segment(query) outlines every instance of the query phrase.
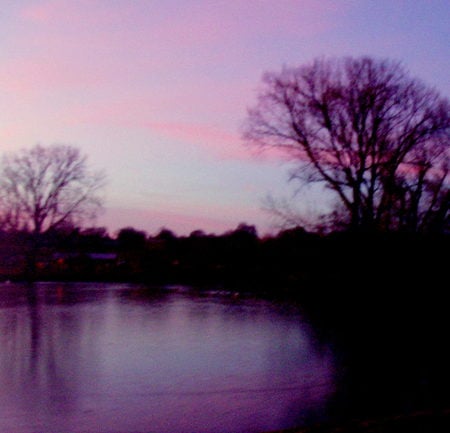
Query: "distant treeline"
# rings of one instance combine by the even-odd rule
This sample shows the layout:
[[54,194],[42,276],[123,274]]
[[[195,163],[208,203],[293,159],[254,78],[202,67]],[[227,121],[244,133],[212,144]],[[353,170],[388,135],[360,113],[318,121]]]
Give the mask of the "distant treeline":
[[103,228],[78,229],[51,231],[41,234],[38,238],[26,232],[0,232],[0,278],[4,280],[26,279],[30,250],[34,255],[34,279],[41,280],[135,281],[156,284],[183,284],[252,291],[282,291],[297,292],[307,287],[330,285],[341,292],[347,288],[387,287],[395,283],[400,288],[410,284],[426,286],[444,276],[447,268],[449,235],[436,236],[400,233],[370,233],[337,232],[324,235],[309,232],[300,227],[283,230],[275,235],[261,238],[253,225],[241,224],[234,230],[220,235],[207,234],[200,230],[192,232],[189,236],[176,236],[172,231],[164,229],[154,236],[148,236],[145,232],[129,228],[122,228],[114,238]]

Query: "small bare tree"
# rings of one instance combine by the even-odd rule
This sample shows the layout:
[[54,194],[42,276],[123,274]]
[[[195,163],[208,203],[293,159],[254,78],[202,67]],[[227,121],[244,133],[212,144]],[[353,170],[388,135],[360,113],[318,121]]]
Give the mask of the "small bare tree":
[[275,147],[283,149],[298,163],[293,178],[308,182],[321,182],[335,193],[346,210],[350,227],[354,229],[402,230],[421,231],[437,228],[442,230],[448,222],[449,202],[450,113],[448,100],[412,77],[396,62],[362,57],[333,60],[316,60],[310,65],[297,68],[285,68],[279,73],[266,73],[263,78],[263,85],[255,107],[249,110],[244,136],[249,143],[264,147]]
[[0,162],[0,221],[3,229],[18,230],[27,230],[37,235],[49,230],[57,228],[65,224],[77,225],[90,218],[94,217],[103,204],[100,193],[104,183],[104,175],[100,172],[91,171],[87,165],[87,158],[81,154],[78,148],[68,145],[57,145],[45,146],[37,145],[29,149],[23,149],[15,153],[5,154]]

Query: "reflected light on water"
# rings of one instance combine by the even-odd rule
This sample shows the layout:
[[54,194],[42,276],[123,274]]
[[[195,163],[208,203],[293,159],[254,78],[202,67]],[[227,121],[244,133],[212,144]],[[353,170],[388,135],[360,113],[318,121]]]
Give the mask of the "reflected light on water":
[[329,349],[317,345],[308,326],[297,309],[261,300],[162,292],[130,285],[58,284],[40,284],[32,288],[12,284],[0,287],[0,431],[15,433],[47,432],[122,433],[152,432],[157,433],[227,433],[252,432],[291,427],[323,412],[334,389],[332,359]]

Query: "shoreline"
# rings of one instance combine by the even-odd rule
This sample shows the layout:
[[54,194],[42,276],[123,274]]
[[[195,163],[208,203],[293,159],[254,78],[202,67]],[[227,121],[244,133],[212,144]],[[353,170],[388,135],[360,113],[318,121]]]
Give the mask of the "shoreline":
[[409,414],[388,416],[381,416],[377,418],[372,418],[355,420],[339,423],[322,423],[304,427],[268,431],[263,433],[426,433],[446,433],[450,431],[450,408],[438,410],[430,410],[416,411]]

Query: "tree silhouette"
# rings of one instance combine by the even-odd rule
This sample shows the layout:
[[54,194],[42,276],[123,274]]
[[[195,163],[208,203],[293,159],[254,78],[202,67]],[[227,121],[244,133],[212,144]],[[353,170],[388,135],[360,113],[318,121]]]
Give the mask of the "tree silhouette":
[[26,271],[30,280],[34,280],[36,276],[36,267],[40,248],[44,241],[44,234],[51,234],[64,227],[75,227],[87,219],[93,218],[101,207],[102,202],[100,192],[104,184],[104,174],[90,170],[87,165],[87,158],[80,153],[79,149],[69,145],[56,144],[49,146],[37,145],[29,149],[23,149],[15,153],[5,154],[0,162],[0,228],[13,232],[23,231],[31,234],[26,243]]
[[254,108],[249,110],[244,135],[248,143],[264,147],[275,147],[285,150],[297,164],[292,177],[301,181],[322,183],[334,192],[345,211],[345,221],[350,228],[361,230],[405,230],[416,232],[433,230],[442,231],[448,228],[449,196],[450,117],[448,100],[418,80],[410,77],[401,64],[391,61],[362,57],[331,60],[315,60],[312,64],[296,68],[284,68],[280,73],[266,73],[263,78],[263,86]]
[[79,149],[69,145],[58,145],[46,146],[37,145],[29,149],[23,149],[15,153],[4,155],[0,163],[0,219],[5,229],[16,230],[26,229],[36,235],[58,228],[66,224],[76,225],[87,219],[94,217],[102,203],[100,192],[104,184],[104,174],[90,170],[87,165],[87,158],[80,153]]

